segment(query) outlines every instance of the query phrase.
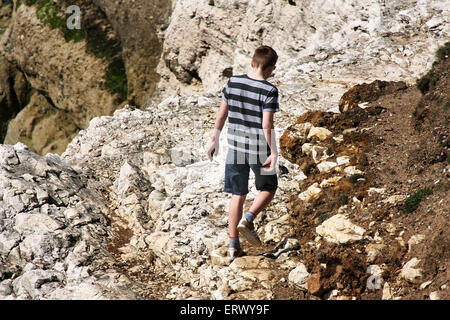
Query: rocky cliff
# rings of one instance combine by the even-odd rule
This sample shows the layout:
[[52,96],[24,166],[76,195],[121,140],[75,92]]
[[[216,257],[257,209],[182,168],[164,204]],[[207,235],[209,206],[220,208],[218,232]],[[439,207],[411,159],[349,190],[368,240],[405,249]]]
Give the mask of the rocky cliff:
[[[172,3],[109,1],[82,1],[86,33],[65,33],[63,29],[45,23],[57,5],[64,9],[66,1],[15,1],[11,23],[3,36],[4,73],[1,115],[12,119],[6,135],[32,139],[32,132],[53,123],[76,135],[60,155],[38,138],[46,156],[35,155],[35,144],[0,145],[0,297],[6,299],[163,299],[189,298],[220,299],[448,299],[448,173],[447,157],[441,156],[448,144],[448,44],[436,52],[449,38],[449,16],[445,1],[340,2],[332,1],[177,1]],[[280,144],[279,189],[271,206],[255,220],[263,245],[257,249],[242,244],[249,254],[229,264],[226,260],[228,195],[222,193],[226,136],[222,133],[219,156],[210,163],[204,155],[220,100],[218,93],[228,75],[247,71],[252,50],[262,42],[273,46],[280,54],[279,66],[271,81],[280,88],[282,110],[275,119]],[[115,65],[121,60],[127,77],[127,99],[106,87],[108,68]],[[246,206],[258,192],[252,188]]]
[[[69,142],[79,130],[87,127],[89,120],[96,116],[111,114],[116,109],[128,103],[135,105],[145,106],[148,96],[154,91],[159,77],[155,70],[161,49],[161,42],[158,37],[159,28],[164,24],[170,8],[167,1],[133,1],[132,5],[122,1],[86,1],[76,2],[80,12],[80,29],[68,29],[67,20],[70,16],[65,10],[73,3],[69,1],[28,0],[14,2],[8,29],[3,33],[0,52],[15,71],[2,73],[2,77],[11,78],[18,72],[22,73],[28,86],[28,96],[35,91],[45,98],[53,111],[40,113],[51,115],[48,117],[35,115],[34,109],[50,109],[46,106],[34,103],[24,105],[13,101],[5,100],[6,108],[14,110],[1,117],[2,128],[9,124],[8,132],[3,128],[0,138],[8,143],[23,141],[35,152],[42,154],[49,152],[61,154]],[[18,124],[17,114],[22,118],[26,118],[30,124],[25,128]],[[67,129],[63,137],[55,136],[54,132],[61,132],[60,127],[54,127],[57,123]],[[39,124],[50,129],[45,136],[39,129]],[[3,8],[12,8],[12,2],[3,3]],[[51,118],[55,113],[60,121],[56,122]],[[11,90],[14,95],[22,94],[22,91]]]

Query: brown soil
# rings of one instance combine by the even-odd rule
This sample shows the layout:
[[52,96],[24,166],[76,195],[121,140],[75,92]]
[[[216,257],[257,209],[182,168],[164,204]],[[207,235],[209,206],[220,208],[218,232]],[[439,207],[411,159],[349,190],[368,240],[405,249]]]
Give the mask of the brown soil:
[[[365,173],[360,177],[356,176],[343,178],[335,186],[323,190],[317,198],[307,203],[298,199],[298,193],[292,194],[288,205],[296,235],[302,245],[299,256],[311,274],[309,291],[305,296],[306,300],[316,297],[324,298],[334,289],[339,290],[339,294],[360,299],[382,299],[382,289],[370,290],[366,287],[368,266],[374,264],[383,267],[383,281],[389,283],[393,296],[403,299],[428,299],[431,292],[437,292],[441,299],[449,299],[450,259],[450,213],[449,180],[450,158],[445,156],[445,145],[449,145],[449,139],[436,139],[437,129],[449,132],[450,83],[448,51],[448,43],[446,54],[441,52],[431,71],[415,86],[408,87],[403,83],[389,83],[377,81],[353,88],[341,98],[340,108],[348,110],[343,113],[308,112],[299,118],[295,124],[309,122],[314,125],[328,128],[334,134],[321,143],[327,147],[330,154],[351,156],[351,164]],[[317,236],[315,228],[326,219],[336,214],[339,208],[356,224],[366,229],[366,235],[382,237],[384,246],[374,261],[367,262],[368,239],[352,244],[336,245],[320,239],[320,250],[311,250],[306,244]],[[336,172],[320,173],[312,160],[300,151],[306,138],[287,134],[296,130],[294,123],[279,140],[283,156],[303,169],[308,179],[299,182],[300,190],[304,191],[310,185],[336,175]],[[406,210],[405,200],[391,204],[380,201],[392,195],[410,196],[427,187],[432,193],[424,196],[415,209]],[[414,257],[421,259],[418,267],[423,270],[421,278],[412,284],[400,278],[399,273],[404,264]],[[424,240],[408,249],[408,239],[417,234],[425,236]],[[286,299],[293,289],[281,288],[276,295],[279,299]],[[385,193],[368,195],[369,188],[385,188]],[[343,133],[343,142],[337,143],[333,138]],[[419,285],[427,281],[432,281],[428,287],[421,289]],[[361,202],[362,206],[351,203],[355,196]],[[357,106],[363,102],[368,102],[364,109]],[[350,132],[343,130],[357,128]]]

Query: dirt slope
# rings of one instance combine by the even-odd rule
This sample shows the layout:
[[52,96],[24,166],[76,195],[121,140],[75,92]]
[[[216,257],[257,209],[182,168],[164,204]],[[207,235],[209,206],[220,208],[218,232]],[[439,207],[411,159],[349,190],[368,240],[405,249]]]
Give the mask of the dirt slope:
[[[340,104],[341,114],[310,112],[303,115],[288,129],[280,139],[283,156],[292,162],[298,163],[308,178],[299,182],[301,193],[313,184],[329,179],[329,185],[307,201],[299,199],[299,193],[292,194],[289,206],[296,235],[302,244],[298,258],[305,262],[310,273],[309,288],[305,298],[327,298],[336,293],[342,298],[373,299],[389,298],[400,299],[429,299],[437,296],[441,299],[449,299],[450,243],[450,202],[449,191],[450,187],[449,126],[450,89],[449,62],[450,42],[436,53],[437,59],[429,73],[418,81],[418,85],[408,87],[403,83],[388,83],[380,81],[354,87],[342,97]],[[355,224],[365,229],[364,237],[353,243],[336,244],[317,238],[316,227],[337,213],[345,214]],[[349,163],[345,166],[338,166],[328,171],[318,169],[318,163],[304,150],[306,141],[315,147],[315,158],[330,160],[340,157],[348,157]],[[300,132],[306,122],[327,129],[332,133],[324,139],[308,139]],[[370,265],[376,265],[382,269],[380,287],[370,290],[367,286],[370,274],[366,272]],[[415,268],[421,275],[409,281],[402,276],[405,264],[415,258],[420,259]],[[320,245],[318,249],[312,249],[306,244],[314,239]],[[279,298],[289,298],[280,291]],[[346,171],[352,165],[354,170]]]

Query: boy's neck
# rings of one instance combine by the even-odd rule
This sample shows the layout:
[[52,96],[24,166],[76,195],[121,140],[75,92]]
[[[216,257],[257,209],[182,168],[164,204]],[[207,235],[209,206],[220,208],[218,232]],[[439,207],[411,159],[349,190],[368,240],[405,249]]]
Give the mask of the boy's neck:
[[259,80],[266,80],[265,76],[264,78],[263,72],[261,68],[257,68],[253,67],[251,71],[248,73],[248,77],[252,79]]

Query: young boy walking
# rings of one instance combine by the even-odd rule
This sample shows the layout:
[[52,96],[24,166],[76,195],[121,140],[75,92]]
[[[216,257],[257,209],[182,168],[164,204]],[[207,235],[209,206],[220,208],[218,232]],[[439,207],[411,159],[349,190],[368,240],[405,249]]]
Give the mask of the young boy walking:
[[[222,102],[216,118],[214,132],[207,154],[209,160],[217,153],[220,133],[228,117],[228,149],[225,168],[225,182],[224,191],[232,194],[229,210],[229,234],[230,240],[228,253],[231,260],[244,254],[240,246],[239,234],[253,245],[261,245],[260,239],[255,231],[253,222],[256,216],[267,207],[274,197],[278,184],[276,171],[277,155],[277,149],[274,128],[274,113],[279,111],[278,90],[275,86],[267,81],[274,71],[278,57],[276,52],[271,47],[261,46],[255,50],[251,63],[252,70],[246,75],[232,76],[222,91]],[[254,171],[256,188],[260,191],[247,212],[243,213],[243,207],[248,191],[249,170]]]

